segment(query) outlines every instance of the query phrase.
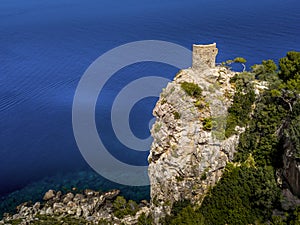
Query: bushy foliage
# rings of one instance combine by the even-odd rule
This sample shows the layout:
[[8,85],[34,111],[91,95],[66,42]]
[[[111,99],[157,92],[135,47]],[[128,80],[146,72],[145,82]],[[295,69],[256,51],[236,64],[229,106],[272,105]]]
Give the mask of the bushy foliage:
[[300,159],[300,118],[300,112],[299,114],[300,108],[300,101],[299,101],[294,105],[293,109],[293,113],[292,111],[291,117],[288,128],[286,130],[286,134],[291,142],[295,150],[295,152],[293,156],[294,157],[297,159]]
[[171,215],[166,216],[163,220],[162,218],[161,224],[166,225],[177,225],[181,224],[192,225],[198,224],[196,225],[204,225],[205,223],[204,218],[201,213],[195,211],[189,201],[180,201],[175,203],[174,204],[172,208]]
[[248,157],[249,153],[252,153],[256,161],[260,165],[274,165],[278,163],[276,160],[281,160],[275,155],[279,155],[282,153],[277,151],[279,148],[278,146],[279,140],[276,134],[276,132],[286,115],[286,110],[279,104],[278,99],[272,97],[270,91],[266,91],[261,97],[260,101],[256,103],[255,109],[252,116],[252,120],[249,121],[248,127],[244,133],[240,136],[240,140],[236,157],[236,161],[244,160]]
[[213,126],[213,122],[211,117],[207,118],[204,118],[203,123],[203,129],[206,130],[212,130]]
[[280,69],[279,76],[283,81],[287,82],[287,81],[292,79],[295,80],[295,79],[298,80],[300,79],[300,52],[299,52],[292,51],[287,53],[286,57],[280,59],[279,64]]
[[234,96],[233,103],[229,109],[228,110],[227,125],[226,123],[225,137],[229,137],[237,132],[235,132],[235,127],[238,126],[243,127],[247,124],[250,119],[249,115],[252,109],[252,106],[255,99],[255,93],[254,93],[252,81],[254,80],[254,76],[248,73],[244,73],[237,75],[231,79],[231,83],[235,83],[236,87],[236,93]]
[[126,215],[135,215],[138,210],[138,206],[137,203],[132,200],[130,200],[127,202],[125,198],[122,196],[117,196],[117,197],[113,203],[114,211],[114,215],[120,218],[122,218]]
[[153,220],[151,216],[152,215],[148,215],[148,216],[144,213],[143,213],[139,216],[137,225],[151,225],[153,224]]
[[236,57],[235,59],[231,60],[227,60],[227,61],[222,63],[223,66],[230,67],[228,66],[234,63],[238,63],[242,64],[243,68],[243,73],[246,69],[246,65],[244,64],[248,61],[244,58],[242,57]]
[[266,81],[270,81],[272,82],[273,77],[276,76],[277,76],[277,70],[278,68],[274,61],[269,59],[270,60],[264,60],[263,59],[262,64],[256,64],[251,67],[252,71],[251,72],[256,75],[255,76],[257,79]]
[[196,98],[200,98],[202,94],[202,90],[197,84],[188,82],[185,82],[181,83],[181,88],[190,96]]
[[288,224],[295,225],[300,225],[300,207],[296,208],[292,214],[288,217]]
[[294,210],[289,212],[286,212],[284,216],[280,216],[278,215],[276,216],[272,216],[271,221],[263,224],[268,225],[300,225],[300,207],[298,207]]
[[[298,118],[300,110],[297,110],[299,99],[299,92],[297,87],[300,85],[300,81],[297,74],[300,74],[294,69],[297,68],[300,70],[299,64],[300,60],[300,54],[293,52],[291,53],[287,53],[287,56],[281,59],[279,67],[280,69],[278,75],[273,75],[272,83],[269,79],[269,89],[264,92],[260,97],[259,101],[255,102],[255,108],[247,129],[245,133],[241,135],[240,142],[236,156],[236,161],[245,160],[249,153],[252,153],[256,161],[260,165],[271,165],[275,167],[280,167],[282,162],[283,147],[280,144],[281,137],[277,136],[283,127],[286,131],[296,147],[299,146],[299,122]],[[271,61],[267,62],[262,63],[264,67],[269,67],[266,73],[274,72],[275,68]]]
[[[251,224],[263,218],[268,218],[271,214],[272,209],[276,206],[276,203],[279,198],[279,190],[276,185],[274,177],[274,170],[270,167],[250,167],[245,163],[240,166],[235,166],[231,164],[227,166],[222,178],[206,197],[203,202],[201,207],[198,211],[203,214],[206,224]],[[272,182],[265,182],[266,180]]]
[[85,219],[81,218],[77,218],[70,216],[60,217],[56,216],[44,215],[38,215],[35,217],[39,219],[31,222],[30,223],[30,224],[35,225],[53,225],[66,224],[79,225],[87,223],[87,222]]
[[170,219],[169,220],[167,224],[170,225],[177,225],[181,224],[192,225],[204,225],[206,224],[204,218],[201,213],[197,212],[189,205],[181,210],[174,218]]
[[[296,150],[295,157],[300,157],[300,102],[299,98],[300,88],[300,81],[299,77],[300,67],[300,53],[288,53],[286,57],[280,60],[278,72],[275,63],[271,60],[263,61],[261,65],[255,65],[252,69],[251,73],[243,73],[233,78],[232,81],[236,86],[236,92],[232,106],[228,110],[229,114],[227,120],[226,136],[228,137],[234,133],[235,126],[241,126],[246,127],[246,131],[240,136],[239,144],[235,156],[235,163],[228,164],[221,179],[205,198],[200,209],[196,211],[202,215],[205,219],[205,224],[262,224],[266,221],[269,221],[265,224],[299,224],[300,219],[300,210],[296,210],[287,217],[275,216],[272,217],[272,211],[276,208],[280,210],[280,190],[276,182],[275,169],[282,167],[283,143],[283,138],[289,138]],[[253,77],[268,81],[268,89],[261,93],[259,97],[255,98],[252,85]]]
[[245,58],[241,57],[236,57],[233,61],[233,62],[238,63],[246,63],[247,62]]
[[174,119],[180,119],[181,118],[181,114],[180,113],[176,111],[176,112],[173,113],[174,117]]

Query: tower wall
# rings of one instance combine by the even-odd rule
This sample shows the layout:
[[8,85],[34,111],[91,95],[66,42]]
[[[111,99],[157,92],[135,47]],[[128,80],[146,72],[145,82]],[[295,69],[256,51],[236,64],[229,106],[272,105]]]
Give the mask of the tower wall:
[[216,56],[218,54],[218,50],[216,47],[216,43],[212,43],[214,44],[202,45],[198,45],[194,44],[193,47],[193,56],[192,69],[199,70],[203,70],[216,67],[215,66]]

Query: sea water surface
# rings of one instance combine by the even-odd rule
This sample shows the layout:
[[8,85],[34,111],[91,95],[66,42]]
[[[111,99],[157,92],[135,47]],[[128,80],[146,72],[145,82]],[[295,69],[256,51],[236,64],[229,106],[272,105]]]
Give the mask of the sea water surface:
[[[239,56],[246,58],[248,67],[265,59],[279,60],[288,51],[295,50],[300,52],[300,2],[296,0],[255,0],[251,1],[229,0],[185,0],[153,1],[137,0],[91,0],[87,1],[77,0],[2,0],[0,4],[0,197],[20,189],[36,181],[53,176],[59,176],[58,182],[65,179],[63,174],[79,172],[83,183],[88,179],[85,172],[90,169],[78,150],[72,130],[72,102],[77,85],[81,77],[90,64],[106,51],[125,43],[143,40],[160,40],[173,42],[190,49],[193,43],[209,43],[216,42],[219,49],[217,61],[221,62]],[[112,77],[99,95],[103,100],[97,107],[96,118],[98,129],[105,132],[99,132],[104,143],[114,156],[120,160],[135,165],[146,165],[148,152],[135,152],[123,146],[117,139],[111,127],[110,112],[113,100],[121,89],[131,81],[140,77],[152,75],[161,76],[172,79],[178,69],[159,63],[139,63],[121,70]],[[147,98],[137,103],[131,112],[130,124],[133,131],[140,139],[149,136],[149,122],[152,118],[152,111],[157,98]],[[124,158],[124,150],[128,151]]]

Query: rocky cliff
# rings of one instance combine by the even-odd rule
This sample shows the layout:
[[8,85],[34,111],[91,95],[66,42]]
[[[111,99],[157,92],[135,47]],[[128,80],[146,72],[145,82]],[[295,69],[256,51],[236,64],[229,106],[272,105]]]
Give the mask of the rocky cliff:
[[[283,171],[282,169],[283,174],[282,174],[284,179],[288,185],[288,187],[293,194],[299,197],[300,197],[300,166],[299,151],[299,147],[291,137],[293,135],[297,135],[295,134],[282,134],[283,137],[284,135],[283,142],[283,148],[284,152],[283,157]],[[293,126],[289,125],[295,129],[292,130],[299,130],[299,121],[296,122],[298,123]]]
[[[176,76],[173,82],[169,83],[165,89],[161,93],[160,98],[153,111],[156,121],[151,131],[154,140],[152,144],[150,154],[148,158],[149,162],[149,176],[151,184],[151,199],[153,214],[157,224],[161,217],[169,213],[174,202],[184,200],[189,200],[193,203],[200,204],[208,189],[215,184],[221,178],[223,169],[228,161],[232,160],[239,137],[235,134],[226,140],[224,133],[226,125],[226,116],[228,107],[231,105],[234,92],[234,86],[230,83],[230,79],[235,73],[223,67],[215,67],[209,59],[207,66],[198,66],[199,63],[193,62],[194,67],[180,71]],[[210,54],[215,58],[215,45],[211,50],[205,49],[205,55]],[[188,88],[194,89],[197,85],[200,89],[201,93],[193,94]],[[199,58],[203,58],[200,54]],[[201,63],[205,63],[202,59]]]

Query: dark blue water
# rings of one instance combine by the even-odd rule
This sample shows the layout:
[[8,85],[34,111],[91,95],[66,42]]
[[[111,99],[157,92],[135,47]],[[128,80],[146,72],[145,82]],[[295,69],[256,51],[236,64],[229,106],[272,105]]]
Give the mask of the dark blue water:
[[[251,1],[229,0],[184,0],[160,1],[128,0],[124,1],[96,0],[83,1],[79,0],[2,0],[0,6],[0,195],[16,190],[32,182],[54,174],[85,170],[89,168],[77,148],[72,129],[72,101],[76,87],[83,73],[92,62],[103,53],[121,44],[129,42],[150,39],[169,41],[182,45],[190,49],[193,43],[217,43],[219,49],[218,62],[239,56],[246,58],[249,66],[264,59],[274,59],[275,61],[284,56],[287,51],[294,50],[300,51],[300,2],[296,0],[255,0]],[[97,107],[97,128],[108,131],[101,134],[113,155],[117,157],[124,147],[116,139],[109,123],[109,114],[112,101],[122,86],[136,78],[152,74],[172,78],[176,72],[175,68],[159,64],[152,63],[134,65],[117,73],[106,86],[101,96],[106,98],[103,105]],[[136,104],[131,113],[131,125],[134,133],[141,138],[149,136],[148,125],[156,99],[148,98]],[[138,165],[145,165],[147,153],[133,152],[121,160]]]

